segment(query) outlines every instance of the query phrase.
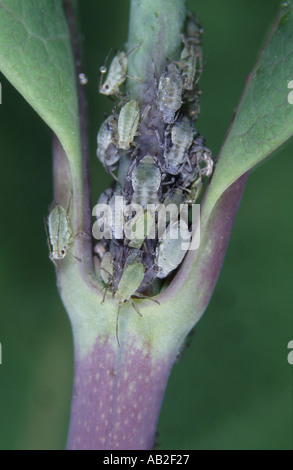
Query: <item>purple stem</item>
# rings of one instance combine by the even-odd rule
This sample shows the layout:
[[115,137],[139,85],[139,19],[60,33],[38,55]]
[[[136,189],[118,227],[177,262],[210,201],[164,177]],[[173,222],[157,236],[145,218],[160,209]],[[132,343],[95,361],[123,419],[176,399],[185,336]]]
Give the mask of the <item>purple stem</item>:
[[97,340],[91,352],[82,359],[77,353],[75,361],[75,378],[70,428],[67,449],[76,450],[86,449],[91,450],[141,450],[152,449],[155,437],[157,421],[169,374],[174,358],[170,357],[157,359],[152,358],[150,348],[146,344],[144,349],[137,349],[135,340],[132,336],[123,346],[123,350],[117,349],[117,345],[109,340],[102,344]]

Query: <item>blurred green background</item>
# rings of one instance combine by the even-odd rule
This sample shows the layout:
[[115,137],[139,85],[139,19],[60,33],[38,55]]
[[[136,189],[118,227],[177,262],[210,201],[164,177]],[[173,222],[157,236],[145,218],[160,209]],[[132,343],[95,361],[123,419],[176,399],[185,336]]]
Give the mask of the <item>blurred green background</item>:
[[[237,218],[223,269],[209,307],[195,329],[192,341],[182,360],[174,366],[169,382],[158,426],[160,449],[292,449],[293,397],[293,367],[287,363],[288,341],[293,339],[292,237],[293,233],[292,203],[293,199],[293,143],[289,142],[273,156],[251,173]],[[49,261],[43,220],[52,199],[51,132],[23,99],[0,74],[3,102],[0,106],[1,197],[0,260],[1,309],[0,314],[0,341],[2,345],[2,364],[0,368],[0,449],[61,449],[65,446],[70,406],[73,364],[70,325],[57,291],[53,264]],[[204,55],[206,67],[200,83],[203,91],[201,103],[202,113],[197,125],[198,130],[207,137],[207,144],[216,156],[244,86],[246,78],[254,64],[261,46],[278,10],[279,0],[189,0],[188,5],[204,25]],[[97,93],[99,69],[111,47],[120,48],[127,39],[129,0],[111,0],[107,2],[84,0],[80,4],[80,24],[84,58],[84,71],[88,78],[87,86],[93,202],[111,181],[95,158],[97,132],[105,113],[113,107],[111,101]],[[288,79],[293,79],[293,71],[288,69]]]

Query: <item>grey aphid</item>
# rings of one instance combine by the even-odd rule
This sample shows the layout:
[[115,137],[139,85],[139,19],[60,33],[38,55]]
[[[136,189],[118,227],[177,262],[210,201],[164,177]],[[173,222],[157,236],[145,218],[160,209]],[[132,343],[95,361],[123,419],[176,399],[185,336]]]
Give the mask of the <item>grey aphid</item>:
[[157,101],[158,107],[162,115],[162,118],[165,123],[174,123],[176,114],[178,110],[182,104],[183,80],[182,76],[179,70],[175,64],[172,62],[167,65],[165,72],[161,76],[159,82],[157,96]]
[[110,115],[102,124],[99,130],[97,137],[97,156],[107,171],[112,171],[116,169],[119,160],[121,156],[117,147],[118,145],[118,121],[116,115]]
[[145,208],[149,204],[157,204],[159,201],[158,194],[161,184],[161,172],[156,162],[156,159],[150,155],[145,155],[132,170],[131,179],[133,189],[133,193],[131,202],[134,204],[138,204]]
[[187,152],[191,145],[193,140],[194,131],[188,118],[185,115],[181,120],[176,122],[173,126],[171,132],[171,139],[172,145],[166,153],[165,151],[165,168],[167,172],[173,175],[177,175],[180,170],[187,157]]

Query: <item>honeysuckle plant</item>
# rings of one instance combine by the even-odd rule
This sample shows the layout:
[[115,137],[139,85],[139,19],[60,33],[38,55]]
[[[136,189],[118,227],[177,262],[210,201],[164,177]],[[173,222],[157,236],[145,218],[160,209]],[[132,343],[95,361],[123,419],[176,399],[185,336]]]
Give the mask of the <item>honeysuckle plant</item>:
[[[75,373],[68,449],[152,449],[159,412],[170,371],[184,340],[206,309],[217,281],[249,170],[269,155],[290,138],[293,132],[293,108],[288,101],[288,83],[292,80],[293,60],[293,11],[290,2],[283,3],[273,28],[257,63],[249,77],[243,95],[216,161],[214,173],[206,189],[201,205],[201,241],[198,249],[188,253],[176,274],[156,297],[158,304],[146,299],[137,301],[142,317],[136,314],[128,301],[122,305],[119,320],[119,345],[116,336],[117,302],[108,295],[103,304],[103,286],[97,274],[99,266],[93,252],[91,233],[91,211],[85,109],[83,93],[79,78],[81,71],[72,3],[68,0],[40,0],[36,3],[31,0],[1,0],[0,5],[0,70],[37,112],[54,132],[54,201],[67,208],[70,200],[70,222],[73,234],[84,232],[88,237],[77,237],[74,242],[74,256],[67,255],[61,260],[56,261],[56,271],[59,291],[72,325],[75,351]],[[160,75],[164,69],[167,60],[178,60],[186,10],[185,1],[132,0],[128,44],[129,50],[141,43],[140,47],[128,59],[128,75],[141,77],[153,87],[153,59]],[[131,99],[142,100],[142,83],[129,79],[127,89]]]

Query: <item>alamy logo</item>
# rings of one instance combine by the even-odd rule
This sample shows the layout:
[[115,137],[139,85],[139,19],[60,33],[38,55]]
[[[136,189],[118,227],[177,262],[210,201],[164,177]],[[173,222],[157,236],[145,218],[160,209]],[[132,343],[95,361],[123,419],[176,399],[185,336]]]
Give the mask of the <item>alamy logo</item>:
[[289,104],[293,104],[293,81],[292,79],[291,81],[289,81],[288,85],[288,89],[292,89],[292,91],[289,92],[288,97],[287,96],[288,102]]
[[[98,240],[105,239],[127,239],[132,242],[136,240],[153,239],[165,240],[167,238],[179,241],[182,250],[194,250],[199,247],[200,239],[200,204],[180,204],[179,208],[176,204],[163,205],[165,204],[149,204],[145,207],[138,204],[125,204],[125,200],[123,196],[115,196],[114,201],[109,204],[97,204],[93,209],[93,216],[97,216],[97,221],[93,224],[92,231],[93,237]],[[196,228],[191,238],[191,234],[188,228],[190,224],[190,215],[189,207],[191,207],[191,226]]]
[[2,85],[0,81],[0,104],[2,104]]
[[288,345],[288,349],[292,349],[288,355],[288,363],[291,365],[293,365],[293,340],[289,341]]
[[0,342],[0,366],[2,363],[2,345]]

